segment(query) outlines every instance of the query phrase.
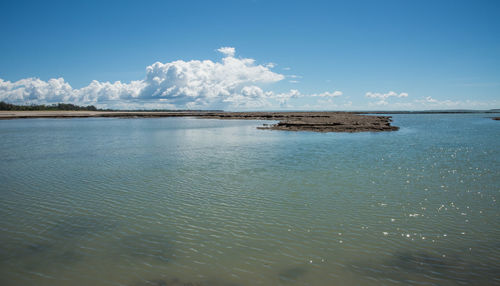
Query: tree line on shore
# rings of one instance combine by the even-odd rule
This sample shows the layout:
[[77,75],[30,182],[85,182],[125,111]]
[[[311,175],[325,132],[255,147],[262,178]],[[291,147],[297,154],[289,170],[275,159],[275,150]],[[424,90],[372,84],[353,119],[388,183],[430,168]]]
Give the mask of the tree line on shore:
[[0,110],[13,111],[46,111],[44,110],[53,111],[60,111],[58,110],[67,111],[95,111],[99,110],[94,105],[83,106],[73,105],[75,104],[60,103],[49,105],[17,105],[4,102],[0,100]]
[[92,105],[84,106],[80,106],[72,104],[66,103],[60,103],[48,105],[17,105],[0,101],[0,111],[96,111],[119,112],[187,112],[223,112],[223,110],[205,110],[197,109],[193,110],[189,109],[132,109],[128,110],[126,109],[122,110],[118,109],[106,109],[98,108]]

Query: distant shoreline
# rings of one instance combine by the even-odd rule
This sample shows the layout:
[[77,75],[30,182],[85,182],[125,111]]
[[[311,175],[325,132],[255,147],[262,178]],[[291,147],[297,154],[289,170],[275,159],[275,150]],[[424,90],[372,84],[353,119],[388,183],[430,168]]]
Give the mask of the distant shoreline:
[[208,119],[232,119],[255,120],[271,120],[280,121],[276,124],[263,126],[257,128],[274,130],[328,132],[366,132],[397,131],[399,127],[390,125],[391,120],[391,116],[364,115],[350,112],[242,112],[186,111],[163,112],[153,111],[150,112],[138,111],[0,111],[0,120],[35,118],[82,118],[103,117],[126,118],[145,118],[168,117],[192,117]]

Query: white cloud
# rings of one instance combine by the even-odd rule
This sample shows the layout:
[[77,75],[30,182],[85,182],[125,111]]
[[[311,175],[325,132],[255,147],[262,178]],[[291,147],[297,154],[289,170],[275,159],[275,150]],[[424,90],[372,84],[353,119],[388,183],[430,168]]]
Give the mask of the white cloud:
[[318,94],[312,94],[308,96],[317,97],[337,97],[342,95],[343,93],[340,91],[335,91],[333,92],[325,92]]
[[[270,70],[275,64],[270,63],[266,65],[256,64],[253,58],[235,58],[235,49],[231,47],[223,47],[218,49],[224,56],[221,61],[215,62],[208,60],[175,61],[166,63],[157,62],[147,67],[145,78],[127,83],[93,81],[87,86],[77,89],[72,88],[63,78],[51,79],[46,81],[36,78],[27,78],[13,82],[0,79],[0,100],[18,104],[46,104],[62,102],[84,105],[94,104],[99,107],[128,109],[141,108],[214,108],[218,109],[231,108],[251,108],[271,106],[282,105],[292,98],[305,97],[326,97],[331,98],[342,95],[341,91],[326,92],[315,94],[302,94],[294,88],[288,92],[278,93],[263,90],[264,86],[284,80],[285,76]],[[300,76],[290,76],[295,79]]]
[[146,85],[141,93],[141,97],[158,98],[166,98],[172,103],[183,107],[187,102],[196,103],[195,106],[200,106],[217,105],[218,102],[223,102],[228,98],[239,94],[243,87],[250,85],[253,86],[258,84],[273,83],[284,79],[283,75],[272,72],[267,67],[260,65],[256,65],[254,59],[238,59],[231,56],[228,56],[222,59],[222,63],[207,60],[203,61],[177,61],[164,64],[158,62],[148,67],[145,81]]
[[431,96],[427,96],[425,100],[426,100],[426,102],[430,103],[434,103],[438,102],[437,100],[432,98]]
[[233,47],[222,47],[216,50],[218,51],[225,55],[226,56],[230,57],[234,57],[235,53],[235,48]]
[[317,94],[303,94],[299,91],[296,89],[292,89],[288,92],[276,94],[272,94],[269,96],[275,99],[282,105],[287,103],[290,99],[297,98],[317,97],[326,98],[331,98],[340,96],[344,93],[340,92],[342,91],[325,92]]
[[265,97],[270,94],[272,93],[270,92],[264,92],[260,87],[256,86],[246,86],[241,89],[241,94],[246,97],[249,98],[260,98]]
[[399,94],[393,91],[389,91],[388,93],[376,93],[368,92],[366,93],[366,97],[373,98],[378,98],[382,100],[384,100],[390,97],[397,97],[399,98],[408,97],[408,93],[403,92]]
[[[117,106],[123,106],[125,102],[151,102],[155,101],[160,104],[175,106],[182,108],[217,106],[224,102],[234,102],[236,97],[241,97],[239,101],[247,99],[255,102],[257,85],[277,82],[285,78],[283,75],[270,71],[268,67],[261,65],[257,65],[253,59],[245,58],[240,59],[234,58],[235,48],[224,47],[217,50],[225,55],[221,62],[213,62],[209,60],[176,61],[167,63],[157,62],[146,68],[146,79],[123,83],[119,81],[113,83],[107,82],[92,81],[89,85],[79,89],[74,89],[62,78],[45,81],[35,78],[28,78],[13,82],[0,79],[0,100],[21,104],[30,103],[36,104],[62,102],[71,102],[77,104],[91,104]],[[267,94],[261,90],[262,95]]]
[[232,94],[232,95],[224,99],[224,102],[230,103],[230,107],[241,108],[258,108],[267,107],[272,105],[268,99],[272,97],[273,93],[270,91],[263,91],[260,87],[256,86],[246,86],[241,89],[239,93]]
[[397,98],[404,98],[408,97],[408,93],[404,92],[400,93],[399,94],[393,91],[390,91],[386,93],[377,93],[369,92],[365,93],[366,97],[371,98],[378,99],[378,101],[370,103],[368,104],[371,105],[381,106],[385,106],[389,105],[388,99],[392,97]]
[[286,104],[288,100],[289,100],[292,98],[297,98],[302,95],[301,94],[298,90],[294,89],[291,89],[289,92],[281,93],[273,95],[271,96],[275,99],[282,105]]
[[70,100],[72,88],[69,84],[65,82],[63,78],[51,79],[47,82],[36,78],[26,78],[15,82],[5,81],[0,78],[0,98],[3,100],[14,102],[39,100],[52,101],[66,101]]
[[414,104],[419,107],[425,109],[425,108],[440,109],[489,109],[493,106],[498,106],[498,101],[494,100],[490,102],[479,101],[465,100],[459,100],[455,101],[451,100],[439,100],[435,99],[428,95],[427,97],[420,99],[414,100]]
[[366,108],[376,108],[383,107],[383,110],[426,110],[433,109],[437,110],[456,109],[488,109],[495,108],[495,106],[499,106],[499,100],[484,101],[462,100],[448,100],[450,99],[442,100],[436,99],[430,96],[427,96],[416,99],[410,101],[404,100],[396,102],[391,102],[383,98],[378,100],[374,102],[369,102]]
[[287,78],[291,78],[291,80],[289,80],[289,83],[296,84],[300,82],[298,79],[302,78],[302,76],[296,75],[286,75]]

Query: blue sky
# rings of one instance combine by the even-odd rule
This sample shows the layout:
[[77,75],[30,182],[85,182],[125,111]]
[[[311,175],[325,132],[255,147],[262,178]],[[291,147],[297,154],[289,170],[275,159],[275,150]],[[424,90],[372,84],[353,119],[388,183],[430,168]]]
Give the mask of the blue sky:
[[0,100],[16,103],[38,103],[69,102],[119,108],[223,108],[229,110],[307,110],[406,110],[462,108],[481,109],[500,108],[500,1],[239,1],[0,1],[0,24],[3,28],[0,49]]

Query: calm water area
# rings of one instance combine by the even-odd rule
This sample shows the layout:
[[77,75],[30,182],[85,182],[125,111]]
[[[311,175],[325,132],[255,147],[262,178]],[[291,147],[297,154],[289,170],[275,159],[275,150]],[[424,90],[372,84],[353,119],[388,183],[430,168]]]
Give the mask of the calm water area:
[[393,114],[393,124],[402,128],[395,132],[369,133],[324,133],[257,130],[266,121],[177,118],[123,119],[115,118],[1,120],[0,128],[0,285],[122,285],[126,286],[167,285],[500,285],[500,135],[500,122],[490,118],[499,114]]

